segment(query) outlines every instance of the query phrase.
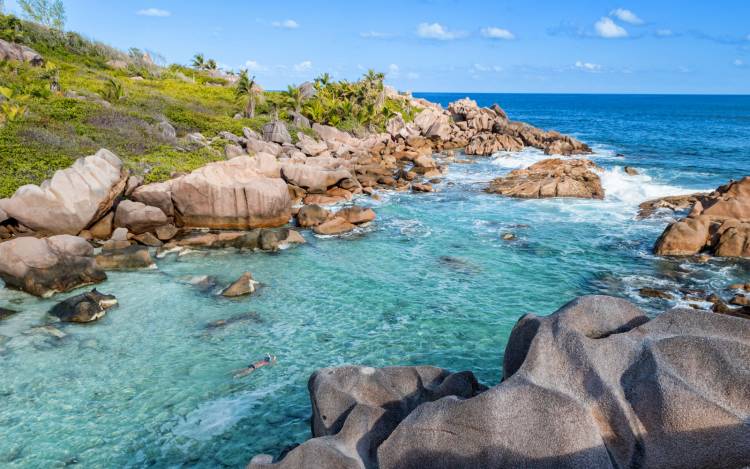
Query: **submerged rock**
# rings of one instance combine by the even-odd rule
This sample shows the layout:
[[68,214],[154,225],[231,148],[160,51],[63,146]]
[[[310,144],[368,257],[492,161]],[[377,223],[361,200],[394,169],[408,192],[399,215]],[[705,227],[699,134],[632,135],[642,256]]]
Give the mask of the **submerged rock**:
[[83,238],[67,235],[59,235],[44,239],[22,237],[0,243],[0,276],[7,286],[17,288],[40,297],[48,297],[55,293],[68,291],[81,286],[100,282],[106,279],[106,274],[95,264],[93,247]]
[[557,159],[547,159],[538,162],[525,169],[519,169],[512,171],[507,175],[493,180],[487,188],[487,192],[522,198],[570,197],[602,199],[605,195],[599,176],[594,172],[602,170],[597,165],[587,159],[573,159],[569,160]]
[[101,318],[106,314],[106,310],[117,304],[115,296],[101,293],[94,289],[90,292],[84,293],[67,299],[57,304],[50,310],[50,314],[65,322],[85,323],[95,321]]
[[234,282],[222,291],[221,295],[225,297],[237,297],[250,294],[254,292],[258,282],[254,280],[250,272],[245,272]]
[[1,307],[0,308],[0,321],[4,320],[18,313],[18,311]]
[[403,384],[396,384],[378,374],[378,370],[346,367],[338,370],[343,379],[320,380],[330,370],[322,370],[311,377],[309,386],[313,408],[313,438],[287,454],[283,460],[274,465],[251,463],[250,467],[307,468],[327,467],[432,468],[484,467],[629,468],[652,467],[743,467],[750,459],[750,441],[747,437],[747,421],[750,414],[750,379],[744,359],[750,352],[750,320],[686,309],[672,309],[650,320],[642,311],[625,300],[602,296],[587,296],[576,299],[546,318],[528,314],[518,320],[507,343],[503,364],[503,382],[477,395],[475,386],[459,386],[465,393],[446,392],[448,396],[413,406],[390,394],[394,390],[419,402],[419,392]]
[[155,267],[155,264],[150,254],[148,246],[133,245],[121,249],[103,250],[100,254],[96,256],[96,262],[99,267],[105,270],[129,270]]
[[115,199],[123,193],[129,173],[117,156],[105,149],[101,149],[94,155],[78,159],[71,167],[55,172],[52,178],[43,182],[40,186],[28,185],[20,187],[10,199],[0,200],[0,206],[8,215],[35,231],[46,234],[65,234],[76,235],[93,223],[97,221],[110,210]]

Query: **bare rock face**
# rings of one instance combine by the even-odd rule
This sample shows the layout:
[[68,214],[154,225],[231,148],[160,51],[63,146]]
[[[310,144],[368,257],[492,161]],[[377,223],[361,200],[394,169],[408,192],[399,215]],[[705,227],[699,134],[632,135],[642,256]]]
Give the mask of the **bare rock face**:
[[510,336],[503,360],[503,382],[483,392],[468,373],[452,375],[422,367],[375,370],[371,368],[349,367],[319,370],[309,382],[313,413],[313,438],[288,453],[278,464],[270,465],[267,456],[254,460],[249,467],[306,468],[323,467],[401,469],[495,468],[516,467],[544,468],[743,467],[750,459],[750,440],[747,436],[750,413],[750,377],[746,365],[750,350],[750,321],[725,315],[673,308],[650,320],[641,310],[625,300],[603,296],[579,297],[546,318],[528,314],[519,319]]
[[55,172],[52,178],[43,182],[40,186],[26,185],[19,188],[11,198],[2,200],[2,209],[24,225],[40,233],[49,234],[70,234],[75,235],[99,219],[110,210],[115,199],[121,195],[127,183],[128,171],[117,156],[105,149],[100,149],[96,154],[79,159],[69,168]]
[[248,295],[254,292],[258,282],[254,280],[250,272],[244,272],[239,278],[221,292],[221,295],[225,297],[236,297]]
[[471,139],[465,149],[466,155],[489,155],[501,151],[521,151],[524,147],[523,142],[518,138],[508,135],[484,132],[477,135]]
[[704,200],[708,193],[695,193],[685,195],[669,196],[657,199],[649,200],[640,204],[638,218],[646,218],[651,216],[659,210],[664,210],[677,211],[690,209],[698,202]]
[[146,205],[160,208],[164,214],[170,217],[174,217],[174,207],[171,196],[171,187],[169,183],[153,183],[138,187],[131,196],[135,201],[140,202]]
[[297,221],[300,227],[313,227],[321,224],[328,220],[331,216],[331,212],[321,206],[313,204],[314,205],[306,205],[301,207],[297,215]]
[[106,279],[106,274],[95,264],[93,248],[85,239],[69,235],[57,235],[44,239],[25,237],[17,238],[0,244],[0,276],[7,286],[17,288],[40,297],[49,297],[55,293],[68,291],[81,286],[100,282]]
[[96,256],[96,262],[99,267],[105,271],[120,270],[130,270],[148,268],[153,268],[155,265],[147,246],[132,245],[119,249],[103,249],[101,253]]
[[146,205],[140,202],[134,202],[129,200],[125,200],[118,204],[114,221],[115,227],[124,227],[134,234],[141,234],[151,231],[160,226],[167,224],[168,220],[166,215],[160,208]]
[[687,217],[669,225],[656,242],[655,251],[657,255],[678,256],[686,256],[704,252],[723,257],[750,257],[750,175],[720,187],[715,191],[707,195],[689,196],[686,203],[692,202],[692,208]]
[[29,47],[23,45],[10,42],[0,39],[0,62],[12,60],[29,63],[33,66],[43,66],[45,62],[41,55]]
[[599,176],[594,172],[602,169],[589,160],[581,159],[575,160],[547,159],[536,163],[525,169],[514,170],[507,175],[496,179],[490,183],[487,192],[522,198],[570,197],[603,199],[604,193]]
[[176,216],[183,226],[225,229],[247,229],[280,226],[286,224],[291,216],[291,201],[286,184],[281,178],[270,178],[259,173],[256,162],[250,157],[238,157],[233,159],[209,164],[185,176],[169,181],[171,196],[175,208]]
[[346,233],[354,230],[357,226],[340,217],[334,217],[316,226],[312,229],[316,234],[325,235],[337,235]]
[[377,448],[388,436],[399,422],[422,403],[429,402],[448,396],[467,398],[477,394],[481,388],[471,372],[451,373],[442,369],[428,366],[375,368],[354,366],[318,370],[313,374],[308,383],[313,409],[312,428],[314,437],[293,450],[279,464],[270,464],[269,457],[264,455],[253,459],[249,468],[254,469],[275,467],[280,469],[295,468],[352,468],[377,467]]
[[309,156],[316,156],[326,151],[328,147],[326,143],[321,141],[317,141],[303,133],[299,132],[298,135],[298,141],[296,145],[302,152]]
[[376,213],[372,210],[373,209],[355,206],[342,209],[334,215],[341,218],[351,223],[356,225],[370,222],[376,220]]

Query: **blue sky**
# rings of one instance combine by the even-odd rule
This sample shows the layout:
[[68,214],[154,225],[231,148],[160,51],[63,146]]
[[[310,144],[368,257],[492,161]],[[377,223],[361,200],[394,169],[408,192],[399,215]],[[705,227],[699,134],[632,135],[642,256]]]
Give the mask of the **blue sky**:
[[[692,1],[653,0],[649,1],[472,1],[442,0],[355,2],[351,1],[258,1],[126,0],[65,0],[68,16],[67,28],[120,48],[137,47],[158,52],[170,62],[188,63],[194,53],[201,52],[228,68],[248,68],[267,89],[280,89],[291,83],[299,83],[327,71],[337,78],[354,78],[370,67],[387,73],[389,82],[402,90],[474,92],[695,93],[750,93],[750,0]],[[7,8],[18,11],[15,0],[6,0]]]

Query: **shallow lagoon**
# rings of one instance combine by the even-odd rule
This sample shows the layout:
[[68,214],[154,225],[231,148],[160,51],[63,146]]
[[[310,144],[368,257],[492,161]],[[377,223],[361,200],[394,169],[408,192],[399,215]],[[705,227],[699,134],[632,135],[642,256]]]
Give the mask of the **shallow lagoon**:
[[[503,348],[514,322],[524,312],[548,314],[578,294],[607,293],[632,298],[653,314],[674,303],[639,299],[637,289],[648,285],[671,289],[688,286],[717,290],[736,280],[750,278],[749,264],[716,260],[704,265],[655,258],[649,250],[670,218],[636,221],[637,204],[647,198],[711,188],[750,169],[747,143],[750,102],[713,97],[717,102],[675,100],[638,109],[638,96],[623,106],[620,96],[601,102],[583,98],[573,111],[570,97],[502,97],[498,98],[514,118],[573,132],[596,147],[595,161],[606,168],[602,179],[608,195],[604,201],[510,200],[480,192],[490,178],[544,157],[536,150],[477,159],[471,164],[454,164],[435,194],[386,193],[381,201],[360,200],[376,208],[378,221],[345,239],[305,235],[309,244],[277,253],[197,252],[160,258],[157,270],[113,274],[99,289],[117,296],[121,304],[95,325],[60,326],[66,337],[58,338],[34,327],[47,323],[52,300],[38,300],[18,292],[0,290],[0,305],[23,311],[0,323],[0,430],[0,465],[15,467],[59,467],[77,462],[83,467],[241,467],[257,452],[279,453],[285,447],[309,437],[307,379],[316,368],[352,363],[380,366],[396,364],[432,364],[453,369],[472,369],[485,384],[499,383]],[[193,284],[203,276],[214,276],[221,287],[248,269],[263,285],[253,297],[235,300],[224,299]],[[234,381],[230,372],[262,357],[267,351],[278,356],[279,364]],[[209,322],[241,315],[244,319],[222,328],[205,328]],[[675,122],[658,139],[652,120],[663,114],[663,126]],[[625,176],[620,167],[630,164],[646,170],[643,176]],[[509,231],[516,235],[514,242],[501,239]],[[715,121],[724,122],[722,141]],[[708,117],[712,125],[699,126]]]

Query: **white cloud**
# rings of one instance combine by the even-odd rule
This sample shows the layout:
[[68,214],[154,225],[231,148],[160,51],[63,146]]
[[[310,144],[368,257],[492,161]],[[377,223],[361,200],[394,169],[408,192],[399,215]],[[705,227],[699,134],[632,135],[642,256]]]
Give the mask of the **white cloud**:
[[140,16],[161,17],[167,17],[171,16],[171,12],[166,10],[155,8],[149,8],[147,9],[143,9],[136,12],[136,14]]
[[734,65],[740,67],[741,67],[745,65],[745,62],[741,59],[735,59],[733,62]]
[[395,78],[399,76],[400,69],[398,65],[396,64],[390,64],[388,67],[388,76],[391,78]]
[[672,30],[668,29],[658,29],[655,34],[660,37],[669,37],[673,35],[674,34]]
[[575,62],[575,67],[581,70],[589,72],[596,72],[601,71],[602,67],[601,65],[588,62],[584,62],[579,60]]
[[451,40],[456,39],[465,35],[465,33],[458,31],[448,31],[445,27],[438,23],[420,23],[417,28],[417,35],[422,38],[442,40]]
[[419,79],[420,75],[418,73],[414,72],[408,72],[406,76],[408,80],[414,80]]
[[603,17],[595,23],[595,28],[597,33],[600,37],[607,38],[618,38],[627,37],[628,35],[627,31],[622,27],[616,24],[611,18],[607,17]]
[[487,38],[496,39],[511,40],[515,38],[514,34],[509,30],[496,27],[489,27],[481,29],[481,35]]
[[275,21],[271,23],[273,27],[287,29],[296,29],[300,26],[298,22],[294,20],[290,19],[286,19],[288,20],[279,21]]
[[360,37],[364,38],[375,39],[385,39],[389,38],[394,37],[394,35],[390,33],[381,32],[375,31],[365,31],[367,32],[362,32],[360,33]]
[[627,23],[635,25],[640,25],[645,22],[634,13],[630,10],[625,9],[621,8],[618,8],[610,12],[610,16],[615,17]]
[[256,61],[252,60],[249,60],[245,62],[245,66],[247,70],[253,72],[264,71],[268,70],[268,67],[261,64]]
[[311,61],[307,60],[302,62],[301,62],[293,66],[294,71],[299,72],[303,72],[311,70],[313,65]]

